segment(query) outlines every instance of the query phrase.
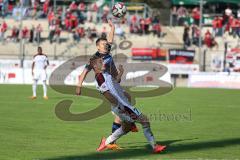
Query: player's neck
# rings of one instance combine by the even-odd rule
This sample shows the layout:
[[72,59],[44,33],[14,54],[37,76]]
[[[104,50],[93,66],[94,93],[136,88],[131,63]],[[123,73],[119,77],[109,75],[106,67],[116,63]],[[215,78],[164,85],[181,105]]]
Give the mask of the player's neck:
[[95,73],[96,75],[102,73],[104,71],[98,70],[100,71],[95,71]]

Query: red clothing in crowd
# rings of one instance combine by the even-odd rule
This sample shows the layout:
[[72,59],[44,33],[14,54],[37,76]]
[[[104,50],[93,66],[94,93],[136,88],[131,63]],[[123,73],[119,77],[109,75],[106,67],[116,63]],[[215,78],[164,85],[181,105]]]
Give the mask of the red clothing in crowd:
[[161,25],[158,23],[153,25],[153,30],[157,32],[158,33],[162,32],[161,31]]
[[54,12],[52,10],[48,15],[48,19],[49,25],[51,23],[54,18]]
[[192,18],[196,20],[200,20],[200,12],[198,8],[194,8],[192,12]]
[[208,47],[212,47],[212,35],[208,29],[206,33],[205,32],[204,42],[207,46]]
[[222,28],[223,26],[223,19],[221,17],[217,17],[213,20],[212,24],[214,29],[218,28]]
[[135,15],[134,14],[131,18],[131,23],[134,24],[137,22],[137,16]]
[[74,2],[72,2],[69,7],[71,9],[69,10],[75,11],[73,10],[77,10],[78,7],[76,3]]
[[231,22],[230,26],[232,27],[230,28],[236,28],[240,27],[240,21],[237,19],[233,19]]
[[92,8],[94,12],[98,12],[98,7],[96,3],[94,3],[92,7]]
[[84,37],[85,33],[84,29],[85,28],[81,27],[77,29],[77,31],[80,37]]
[[73,28],[74,28],[78,26],[78,21],[76,16],[72,14],[71,14],[70,18],[71,24],[70,23],[72,29]]
[[84,10],[85,12],[86,7],[84,3],[82,2],[81,2],[78,7],[79,10],[83,12]]
[[46,0],[43,5],[43,10],[44,14],[47,14],[48,13],[49,5],[50,0]]
[[22,38],[27,38],[29,33],[29,31],[27,27],[24,27],[22,30]]
[[7,23],[4,21],[1,27],[1,32],[6,32],[8,27]]
[[146,18],[145,21],[145,25],[150,25],[152,22],[151,18]]
[[141,29],[143,32],[145,28],[145,21],[142,17],[142,19],[140,19],[140,23]]

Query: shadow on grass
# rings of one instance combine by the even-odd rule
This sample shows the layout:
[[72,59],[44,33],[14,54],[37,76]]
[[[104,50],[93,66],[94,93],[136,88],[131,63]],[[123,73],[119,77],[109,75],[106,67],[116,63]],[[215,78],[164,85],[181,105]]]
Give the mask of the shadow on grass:
[[[136,157],[147,156],[149,155],[154,156],[158,156],[158,154],[153,154],[151,149],[150,149],[149,145],[145,145],[141,146],[134,146],[128,147],[122,150],[116,151],[106,151],[98,153],[97,152],[83,155],[76,155],[59,157],[46,159],[44,160],[72,160],[99,159],[130,159]],[[212,148],[225,147],[235,145],[239,145],[240,143],[240,138],[236,138],[221,140],[202,142],[198,142],[183,144],[179,144],[173,145],[173,143],[184,141],[198,139],[196,138],[192,139],[174,140],[162,141],[157,143],[167,145],[167,150],[164,152],[159,154],[164,154],[166,155],[172,153],[186,152],[191,151],[204,150]],[[140,142],[143,143],[145,142]]]

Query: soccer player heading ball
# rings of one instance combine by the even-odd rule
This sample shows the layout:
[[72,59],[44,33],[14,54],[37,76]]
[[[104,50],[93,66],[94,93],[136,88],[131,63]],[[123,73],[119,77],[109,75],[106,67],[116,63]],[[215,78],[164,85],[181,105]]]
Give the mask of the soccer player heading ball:
[[96,55],[90,59],[90,66],[94,71],[98,89],[104,96],[112,105],[111,109],[113,113],[117,115],[120,118],[121,122],[121,127],[119,128],[106,139],[107,138],[102,138],[100,145],[97,149],[97,151],[102,151],[107,148],[108,148],[108,145],[120,138],[122,136],[128,133],[131,129],[132,124],[133,122],[137,122],[141,124],[144,132],[144,135],[149,143],[152,147],[154,152],[158,153],[162,151],[167,147],[165,146],[164,146],[156,144],[153,134],[151,130],[149,121],[147,117],[143,114],[136,108],[130,104],[127,98],[124,94],[123,90],[119,83],[118,83],[121,77],[122,76],[118,76],[115,78],[113,78],[112,75],[107,72],[105,72],[105,66],[103,62],[104,60],[100,57]]
[[[123,75],[123,70],[121,66],[120,65],[119,73],[115,65],[112,57],[110,53],[111,47],[111,45],[113,41],[115,29],[115,27],[112,21],[108,20],[109,25],[111,29],[111,30],[107,38],[102,37],[98,39],[97,38],[96,45],[98,51],[93,55],[93,57],[95,56],[102,57],[104,65],[105,65],[105,71],[112,75],[113,78],[117,79],[117,77],[120,77],[118,82],[120,83],[121,76]],[[88,63],[85,67],[85,68],[81,74],[79,80],[79,82],[76,89],[76,94],[79,95],[81,94],[81,90],[82,84],[87,75],[92,69],[90,65]],[[121,127],[121,120],[118,118],[120,117],[115,116],[115,119],[112,125],[112,133],[116,132],[114,131]],[[131,130],[134,132],[136,132],[138,131],[136,126],[133,122]],[[127,98],[128,96],[128,100],[131,101],[131,99],[130,95],[126,92],[124,92],[124,94]]]

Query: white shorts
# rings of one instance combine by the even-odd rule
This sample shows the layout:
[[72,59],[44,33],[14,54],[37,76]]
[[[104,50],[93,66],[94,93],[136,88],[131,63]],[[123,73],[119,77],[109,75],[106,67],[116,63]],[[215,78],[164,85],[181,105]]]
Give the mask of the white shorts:
[[135,122],[137,121],[142,113],[136,108],[134,107],[121,106],[121,107],[119,106],[118,108],[117,106],[115,107],[112,106],[111,109],[113,114],[119,117],[122,122],[131,122],[129,123]]
[[47,75],[46,70],[34,70],[33,73],[33,79],[35,80],[39,80],[46,81],[47,79]]
[[120,85],[120,84],[115,81],[110,74],[106,73],[101,73],[103,74],[98,74],[96,77],[96,85],[98,90],[102,93],[109,91],[118,101],[118,106],[114,107],[112,107],[112,112],[116,115],[123,121],[129,122],[133,122],[137,120],[141,114],[141,113],[138,109],[131,105],[127,98],[124,94],[124,91]]

